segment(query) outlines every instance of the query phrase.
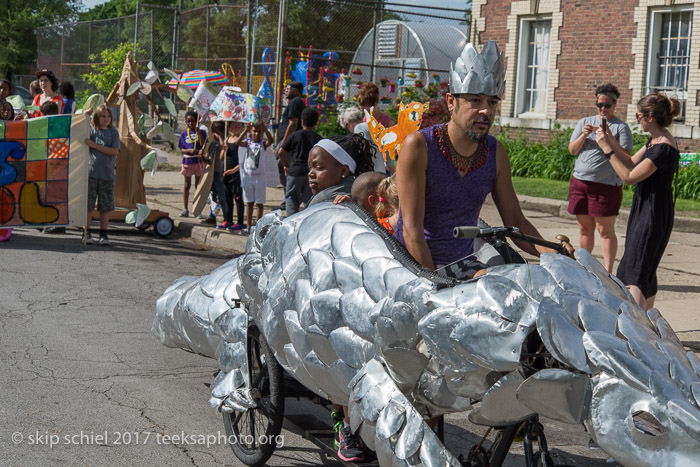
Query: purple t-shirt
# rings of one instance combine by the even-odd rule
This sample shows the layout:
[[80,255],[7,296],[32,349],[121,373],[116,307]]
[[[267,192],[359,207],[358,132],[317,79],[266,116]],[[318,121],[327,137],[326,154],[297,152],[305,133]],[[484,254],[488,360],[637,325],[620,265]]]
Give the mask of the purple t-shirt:
[[[453,238],[453,228],[457,226],[472,226],[477,225],[479,214],[486,197],[493,189],[496,178],[496,138],[488,134],[486,141],[488,152],[487,158],[481,166],[462,177],[452,162],[444,157],[435,134],[436,126],[419,130],[426,140],[428,158],[427,162],[424,225],[424,233],[434,264],[447,265],[473,253],[473,240]],[[405,244],[403,233],[403,221],[401,211],[394,234],[400,243]]]
[[[207,131],[199,129],[198,133],[194,133],[188,129],[181,133],[178,145],[178,149],[200,149],[202,148],[207,137]],[[182,164],[195,164],[200,162],[202,160],[197,156],[183,155]]]

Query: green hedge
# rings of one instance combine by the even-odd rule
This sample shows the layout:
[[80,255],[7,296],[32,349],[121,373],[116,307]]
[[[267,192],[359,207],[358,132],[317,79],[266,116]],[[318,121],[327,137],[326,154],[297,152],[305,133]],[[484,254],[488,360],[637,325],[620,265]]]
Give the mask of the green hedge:
[[[549,131],[549,140],[545,143],[530,142],[522,130],[513,131],[509,126],[503,126],[501,133],[496,136],[503,144],[509,156],[514,176],[533,178],[540,178],[564,181],[569,181],[572,175],[576,158],[570,155],[568,149],[572,129],[563,130],[557,127]],[[679,169],[677,180],[677,197],[686,199],[700,200],[700,165],[690,165]],[[633,130],[634,142],[633,155],[645,142],[648,136]]]

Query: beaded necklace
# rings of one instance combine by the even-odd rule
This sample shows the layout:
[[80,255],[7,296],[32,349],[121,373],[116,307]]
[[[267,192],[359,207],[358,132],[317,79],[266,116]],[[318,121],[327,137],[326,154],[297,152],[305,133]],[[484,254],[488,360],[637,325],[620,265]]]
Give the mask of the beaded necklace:
[[468,156],[464,156],[458,153],[454,148],[449,138],[447,131],[447,123],[434,129],[434,133],[442,153],[445,158],[453,163],[460,173],[463,175],[469,172],[477,170],[486,161],[488,154],[488,149],[485,142],[480,143],[474,153]]
[[192,136],[191,137],[189,126],[187,129],[187,138],[189,142],[194,144],[196,149],[196,146],[199,141],[199,131],[197,130],[194,131],[194,140]]

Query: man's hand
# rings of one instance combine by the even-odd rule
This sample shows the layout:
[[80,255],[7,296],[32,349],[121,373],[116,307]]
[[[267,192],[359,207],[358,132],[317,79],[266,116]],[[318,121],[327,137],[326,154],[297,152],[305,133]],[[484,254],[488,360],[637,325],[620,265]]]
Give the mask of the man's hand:
[[348,195],[337,195],[334,200],[333,203],[334,204],[340,204],[344,202],[351,202],[353,201],[351,197]]

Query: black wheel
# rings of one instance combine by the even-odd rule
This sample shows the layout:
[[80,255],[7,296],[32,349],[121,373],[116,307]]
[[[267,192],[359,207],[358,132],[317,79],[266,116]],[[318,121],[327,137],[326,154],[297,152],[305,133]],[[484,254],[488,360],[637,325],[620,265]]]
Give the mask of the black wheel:
[[144,230],[148,229],[151,225],[151,223],[147,222],[143,222],[143,223],[135,227],[138,229],[143,231]]
[[278,435],[281,433],[284,413],[283,370],[275,358],[265,339],[256,327],[251,327],[248,332],[247,348],[250,365],[249,370],[253,396],[259,406],[244,412],[224,413],[223,418],[225,428],[231,448],[238,459],[245,464],[252,467],[262,466],[272,455],[280,440]]
[[172,220],[168,217],[161,217],[156,220],[154,225],[154,229],[157,235],[161,237],[167,237],[173,232],[174,228],[174,224]]

